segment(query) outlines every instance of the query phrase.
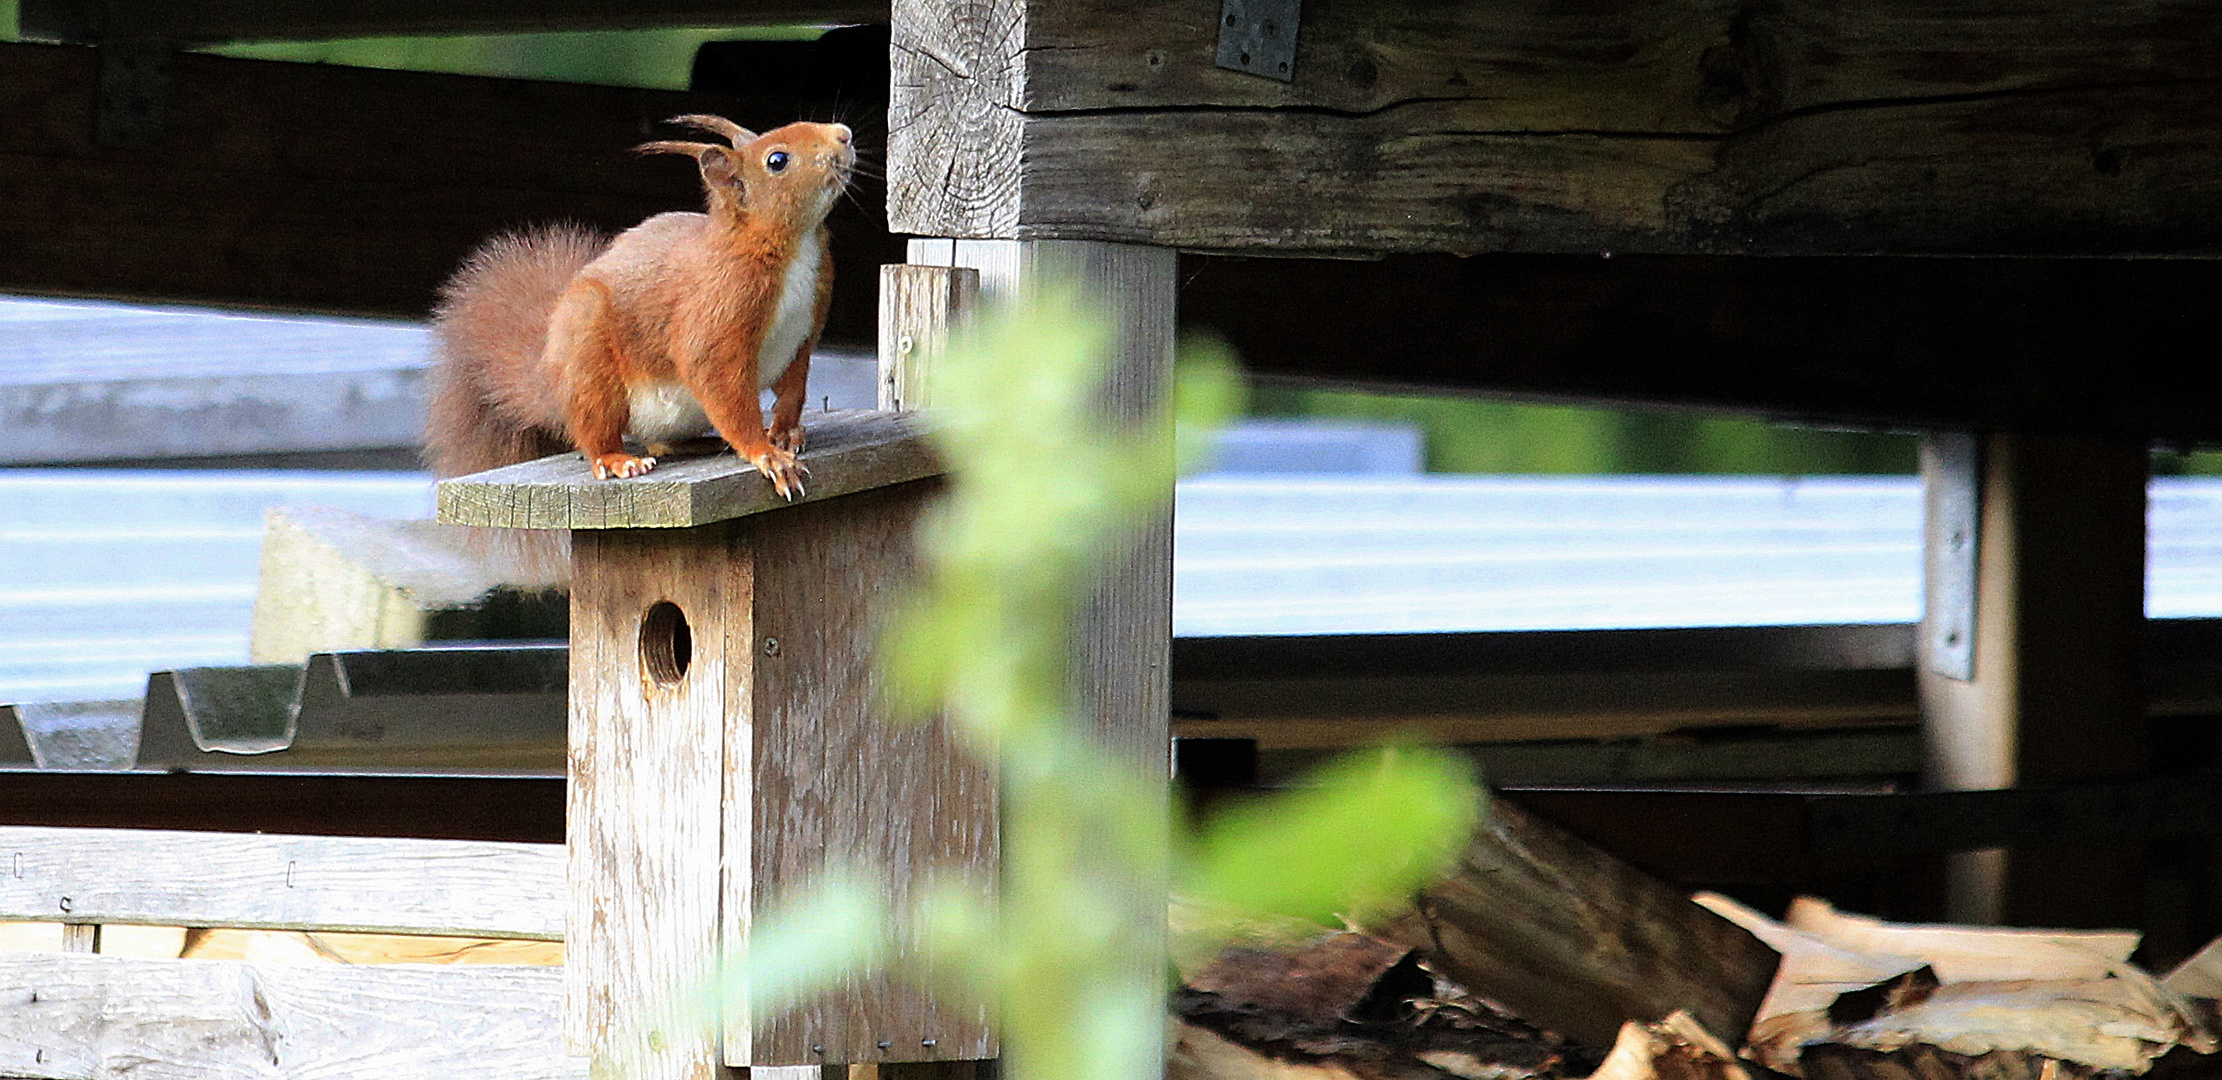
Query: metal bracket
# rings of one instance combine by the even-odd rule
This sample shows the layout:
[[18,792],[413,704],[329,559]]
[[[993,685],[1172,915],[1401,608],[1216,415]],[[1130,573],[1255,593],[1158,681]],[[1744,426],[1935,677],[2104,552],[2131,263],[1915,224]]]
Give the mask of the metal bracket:
[[1979,436],[1968,432],[1935,432],[1922,436],[1919,453],[1924,487],[1924,614],[1919,651],[1924,668],[1957,681],[1975,678],[1975,641],[1979,595],[1978,582],[1983,461]]
[[1301,0],[1223,0],[1216,58],[1218,67],[1264,76],[1283,82],[1293,82]]
[[100,147],[142,149],[158,146],[165,126],[172,60],[175,50],[169,42],[158,40],[122,40],[102,42],[97,48],[99,63],[94,139]]

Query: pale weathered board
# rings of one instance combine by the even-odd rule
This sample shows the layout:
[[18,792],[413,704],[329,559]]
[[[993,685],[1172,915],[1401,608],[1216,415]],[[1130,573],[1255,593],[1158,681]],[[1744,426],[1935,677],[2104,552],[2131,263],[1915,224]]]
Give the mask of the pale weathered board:
[[[599,480],[575,452],[441,482],[438,486],[439,519],[448,524],[522,528],[591,530],[698,526],[790,506],[758,471],[719,444],[714,452],[705,445],[698,456],[666,456],[646,477]],[[807,493],[795,502],[817,501],[939,474],[941,470],[916,418],[860,409],[805,414]]]
[[[697,998],[717,971],[726,723],[739,705],[729,697],[733,650],[749,648],[750,562],[735,551],[737,524],[673,531],[621,530],[574,534],[567,838],[570,872],[564,1037],[567,1047],[595,1058],[598,1072],[640,1080],[693,1080],[717,1069],[715,998]],[[686,647],[647,615],[662,602],[677,606],[687,628]]]
[[[885,875],[885,896],[898,912],[911,900],[915,884],[933,877],[964,877],[989,889],[998,878],[997,801],[993,770],[956,743],[940,723],[898,722],[881,701],[878,632],[910,583],[914,556],[911,531],[939,485],[916,483],[745,522],[745,543],[754,567],[753,649],[734,655],[733,695],[750,703],[744,721],[728,726],[726,945],[729,955],[747,941],[752,918],[781,909],[835,863]],[[941,1007],[900,975],[883,973],[850,982],[841,991],[766,1022],[729,1009],[725,1047],[727,1063],[890,1062],[992,1058],[996,1046],[985,1009]],[[910,957],[899,947],[887,967],[902,970]]]
[[257,966],[235,961],[175,961],[72,954],[9,953],[0,961],[0,1075],[45,1080],[116,1080],[152,1076],[197,1080],[235,1080],[246,1077],[294,1080],[353,1080],[364,1076],[452,1080],[584,1080],[586,1061],[563,1056],[557,1032],[562,976],[551,968],[475,966]]
[[2190,0],[2056,1],[2004,10],[1972,0],[1880,5],[1814,0],[1756,8],[1731,0],[1620,0],[1590,5],[1349,3],[1305,12],[1291,84],[1216,68],[1217,4],[1200,0],[1093,6],[1034,0],[903,0],[894,5],[889,208],[897,232],[977,237],[1098,239],[1196,248],[1357,253],[1385,251],[1717,251],[1799,253],[2149,253],[2222,251],[2221,161],[2222,93],[2203,81],[2222,59],[2204,9]]
[[447,840],[300,836],[0,826],[0,920],[22,920],[377,932],[561,940],[565,890],[563,851],[556,845]]
[[879,346],[879,409],[890,411],[912,411],[928,405],[931,362],[947,347],[950,331],[965,310],[975,303],[979,288],[978,272],[969,268],[899,264],[881,267]]

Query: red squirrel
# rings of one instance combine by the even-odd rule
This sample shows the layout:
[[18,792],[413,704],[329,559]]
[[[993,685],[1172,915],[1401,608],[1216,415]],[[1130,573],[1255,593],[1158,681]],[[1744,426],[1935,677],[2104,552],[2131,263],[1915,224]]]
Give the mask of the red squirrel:
[[[825,219],[856,166],[851,130],[840,124],[794,123],[759,136],[722,117],[688,114],[670,122],[724,135],[730,145],[677,141],[646,142],[636,150],[694,156],[707,194],[707,213],[662,213],[608,241],[578,228],[560,227],[499,237],[477,250],[445,285],[433,321],[438,356],[427,430],[428,457],[437,474],[453,477],[576,447],[602,479],[638,477],[650,471],[670,444],[712,428],[790,500],[802,492],[802,414],[810,356],[826,320],[833,278]],[[766,430],[759,396],[766,386],[776,391],[771,424]],[[625,448],[627,437],[644,448],[640,455]]]

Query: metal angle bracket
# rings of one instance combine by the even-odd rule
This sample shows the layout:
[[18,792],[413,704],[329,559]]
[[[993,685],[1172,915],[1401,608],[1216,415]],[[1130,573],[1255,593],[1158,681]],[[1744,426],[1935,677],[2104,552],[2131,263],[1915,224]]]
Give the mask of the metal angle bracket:
[[1983,460],[1979,435],[1968,432],[1932,432],[1921,437],[1920,455],[1924,492],[1924,613],[1919,650],[1922,665],[1932,672],[1956,680],[1973,680],[1975,672],[1975,641],[1979,595],[1978,583]]
[[1301,0],[1223,0],[1216,58],[1217,66],[1287,82],[1293,82]]

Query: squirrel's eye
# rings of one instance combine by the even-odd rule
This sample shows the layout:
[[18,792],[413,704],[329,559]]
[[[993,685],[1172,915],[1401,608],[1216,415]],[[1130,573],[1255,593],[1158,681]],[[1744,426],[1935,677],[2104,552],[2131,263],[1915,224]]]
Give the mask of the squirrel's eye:
[[777,173],[781,172],[789,165],[790,155],[784,151],[774,151],[765,158],[765,166],[770,172]]

